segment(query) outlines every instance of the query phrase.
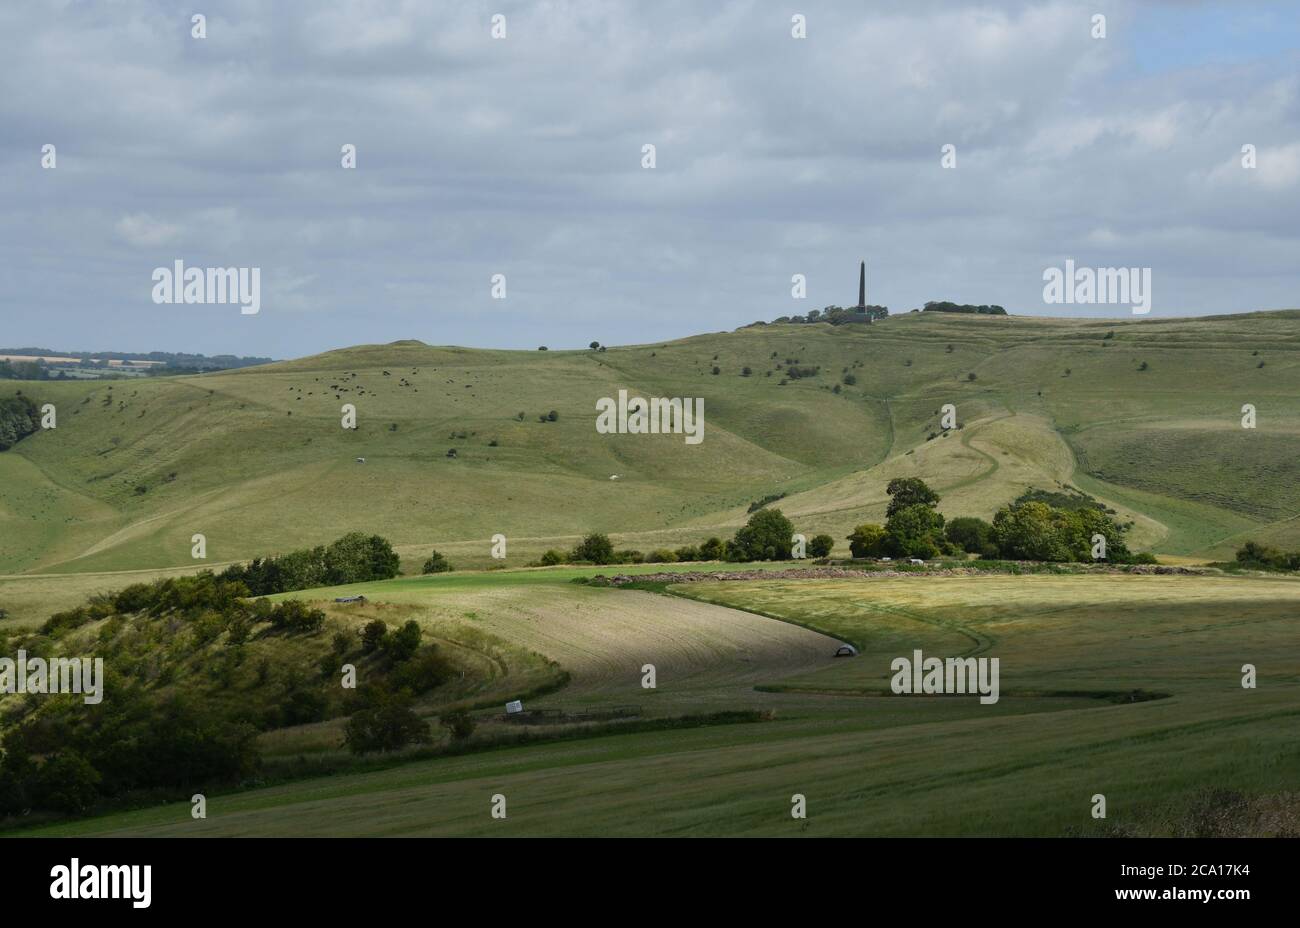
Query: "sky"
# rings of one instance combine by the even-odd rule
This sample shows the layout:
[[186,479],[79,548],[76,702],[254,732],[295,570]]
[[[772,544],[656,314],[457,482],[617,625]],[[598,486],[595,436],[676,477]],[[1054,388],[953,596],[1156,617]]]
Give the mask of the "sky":
[[[432,344],[519,348],[644,344],[857,301],[858,261],[867,261],[867,301],[904,313],[931,300],[1001,304],[1014,314],[1127,317],[1128,305],[1045,304],[1043,272],[1059,266],[1150,268],[1151,318],[1300,307],[1300,12],[1285,2],[804,2],[366,2],[109,2],[4,3],[0,18],[0,346],[294,357],[342,346],[415,338]],[[154,270],[183,266],[258,268],[262,293],[256,315],[226,303],[155,303]],[[355,145],[355,168],[343,168],[343,145]],[[792,296],[793,275],[806,279],[806,298]],[[192,13],[205,15],[206,36],[195,37]],[[1255,167],[1243,167],[1243,145],[1255,146]]]

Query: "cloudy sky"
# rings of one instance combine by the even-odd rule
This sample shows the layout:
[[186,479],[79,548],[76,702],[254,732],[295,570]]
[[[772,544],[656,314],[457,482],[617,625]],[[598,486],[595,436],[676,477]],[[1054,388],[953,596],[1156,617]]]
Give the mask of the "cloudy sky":
[[[650,342],[856,300],[857,260],[868,260],[868,300],[902,312],[932,300],[1003,304],[1011,313],[1124,315],[1128,308],[1043,305],[1043,270],[1064,264],[1151,267],[1154,317],[1300,306],[1300,21],[1293,4],[1248,2],[763,2],[234,2],[196,1],[192,8],[164,2],[36,2],[0,6],[0,347],[185,351],[288,357],[351,344],[417,338],[435,344],[522,347]],[[250,316],[229,305],[155,305],[151,272],[181,259],[189,266],[260,267],[263,309]],[[807,275],[808,299],[791,299],[791,275]],[[206,14],[207,38],[192,38],[191,12]],[[342,145],[356,145],[356,170],[340,167]],[[506,275],[506,300],[492,299],[492,275]],[[791,37],[793,14],[806,16],[806,39]],[[656,168],[642,168],[642,145],[656,145]],[[1106,14],[1106,38],[1093,38],[1093,14]],[[56,146],[57,168],[41,168],[45,144]],[[1245,144],[1256,146],[1257,168],[1241,167]],[[505,16],[506,38],[491,37],[493,14]],[[941,166],[942,146],[955,145],[956,168]]]

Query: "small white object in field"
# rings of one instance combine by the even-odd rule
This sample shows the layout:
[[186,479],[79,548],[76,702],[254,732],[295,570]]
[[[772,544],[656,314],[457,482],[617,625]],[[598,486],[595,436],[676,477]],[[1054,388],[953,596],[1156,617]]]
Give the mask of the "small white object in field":
[[522,700],[515,700],[513,701],[507,702],[505,707],[507,714],[513,714],[520,713],[523,711]]
[[609,479],[612,480],[616,480],[620,479],[619,475],[611,475]]

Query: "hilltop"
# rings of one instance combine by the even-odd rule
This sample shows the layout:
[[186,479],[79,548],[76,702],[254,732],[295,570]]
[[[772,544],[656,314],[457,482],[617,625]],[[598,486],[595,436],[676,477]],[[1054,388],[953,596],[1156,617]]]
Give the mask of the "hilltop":
[[[435,545],[460,566],[488,566],[491,535],[508,536],[508,563],[519,564],[586,531],[606,531],[642,549],[734,531],[755,501],[773,497],[802,532],[830,532],[842,550],[853,524],[882,520],[889,478],[919,475],[941,491],[943,513],[986,516],[1028,489],[1079,488],[1132,522],[1129,547],[1188,557],[1225,554],[1247,537],[1299,548],[1300,310],[1225,316],[1150,320],[1077,320],[936,313],[903,314],[867,326],[761,325],[660,343],[593,350],[510,351],[431,346],[415,340],[353,347],[289,361],[209,374],[117,382],[0,382],[0,401],[20,393],[58,408],[58,428],[29,435],[0,456],[0,573],[61,573],[193,566],[192,535],[205,535],[209,565],[326,542],[350,530],[380,532],[398,547],[409,571]],[[601,435],[595,430],[596,401],[622,390],[644,397],[704,397],[704,443],[688,446],[680,435]],[[342,404],[356,404],[357,429],[340,427]],[[954,404],[959,428],[941,428],[940,408]],[[1258,428],[1240,427],[1244,403],[1257,408]]]

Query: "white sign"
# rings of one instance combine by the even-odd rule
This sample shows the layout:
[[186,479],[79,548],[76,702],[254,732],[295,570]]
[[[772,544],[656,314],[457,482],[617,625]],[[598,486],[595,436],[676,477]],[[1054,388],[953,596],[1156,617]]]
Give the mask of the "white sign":
[[509,714],[521,713],[523,711],[522,700],[515,700],[506,703],[506,712]]

